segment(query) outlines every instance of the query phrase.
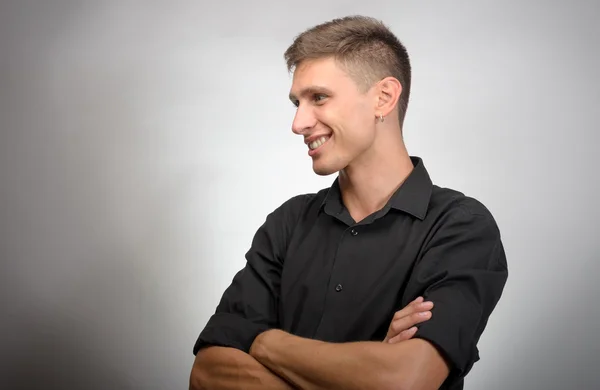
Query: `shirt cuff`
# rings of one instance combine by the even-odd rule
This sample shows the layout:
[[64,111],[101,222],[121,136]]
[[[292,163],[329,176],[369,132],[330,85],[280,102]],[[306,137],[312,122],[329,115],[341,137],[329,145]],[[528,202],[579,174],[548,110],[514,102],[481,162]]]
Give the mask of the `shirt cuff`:
[[216,313],[211,317],[195,343],[193,350],[194,356],[202,347],[213,346],[229,347],[239,349],[248,354],[250,349],[256,337],[261,333],[269,329],[267,325],[261,324],[257,324],[246,319],[229,313]]

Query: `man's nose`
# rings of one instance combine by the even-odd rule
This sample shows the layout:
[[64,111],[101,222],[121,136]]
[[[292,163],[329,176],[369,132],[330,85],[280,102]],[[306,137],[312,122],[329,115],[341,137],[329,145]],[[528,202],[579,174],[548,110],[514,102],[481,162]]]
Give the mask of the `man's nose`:
[[306,106],[300,105],[297,109],[296,114],[294,120],[292,124],[292,130],[295,134],[302,135],[308,130],[314,127],[317,121],[313,112],[311,108]]

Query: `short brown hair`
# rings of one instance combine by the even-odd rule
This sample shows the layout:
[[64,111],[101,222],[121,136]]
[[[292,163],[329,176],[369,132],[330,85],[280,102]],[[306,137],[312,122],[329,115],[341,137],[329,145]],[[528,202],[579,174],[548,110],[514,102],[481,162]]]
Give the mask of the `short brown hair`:
[[386,77],[396,77],[402,86],[402,91],[398,105],[400,125],[403,123],[409,101],[411,77],[411,68],[408,54],[406,49],[396,36],[382,22],[370,17],[360,16],[349,16],[329,21],[310,28],[297,36],[292,44],[285,52],[284,56],[289,72],[293,71],[302,62],[306,60],[332,57],[336,59],[353,78],[365,93],[374,83]]

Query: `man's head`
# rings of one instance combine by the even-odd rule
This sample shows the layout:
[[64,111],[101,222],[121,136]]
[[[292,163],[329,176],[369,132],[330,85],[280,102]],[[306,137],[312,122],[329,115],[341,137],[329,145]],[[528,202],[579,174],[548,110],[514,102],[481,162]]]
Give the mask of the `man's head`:
[[[315,172],[325,175],[341,170],[362,157],[369,153],[377,139],[378,128],[384,118],[395,122],[395,127],[402,127],[409,99],[411,70],[408,55],[405,48],[387,27],[375,19],[359,16],[354,16],[334,20],[311,28],[299,35],[285,53],[288,69],[295,72],[290,98],[298,108],[293,125],[293,131],[304,136],[309,145]],[[324,141],[328,141],[316,149]]]

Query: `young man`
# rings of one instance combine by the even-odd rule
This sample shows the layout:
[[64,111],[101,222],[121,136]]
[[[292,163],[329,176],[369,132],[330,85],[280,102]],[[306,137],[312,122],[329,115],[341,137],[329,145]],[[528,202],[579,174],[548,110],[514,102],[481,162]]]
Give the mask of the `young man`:
[[410,62],[405,48],[383,24],[367,17],[347,17],[319,25],[300,34],[284,54],[289,68],[295,71],[289,99],[298,107],[291,129],[303,138],[317,175],[339,174],[332,186],[319,192],[293,197],[271,213],[257,232],[246,256],[247,264],[233,279],[194,347],[196,358],[190,378],[190,389],[208,389],[463,389],[463,378],[479,358],[477,343],[501,295],[509,273],[498,227],[489,211],[478,201],[453,190],[433,186],[421,158],[409,156],[403,141],[402,128],[410,93]]

